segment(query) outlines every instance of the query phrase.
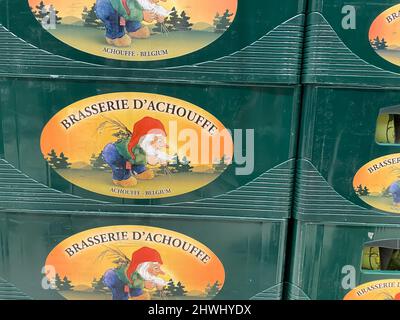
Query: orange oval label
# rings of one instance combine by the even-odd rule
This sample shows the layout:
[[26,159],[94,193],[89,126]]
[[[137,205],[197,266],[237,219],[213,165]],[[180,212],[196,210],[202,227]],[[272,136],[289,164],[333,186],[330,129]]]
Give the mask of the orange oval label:
[[355,176],[353,182],[354,191],[364,202],[377,209],[388,212],[400,214],[400,154],[394,154],[382,157],[381,157],[369,162],[360,169]]
[[107,94],[84,99],[61,110],[46,124],[41,137],[41,150],[50,167],[71,183],[89,191],[109,196],[136,199],[146,199],[172,197],[196,190],[214,181],[231,163],[233,151],[233,142],[230,133],[219,120],[206,111],[190,103],[174,98],[155,94],[127,92]]
[[400,279],[389,279],[385,280],[380,280],[366,283],[359,286],[354,289],[347,294],[344,298],[344,300],[400,300]]
[[369,38],[371,46],[377,54],[387,61],[400,67],[400,35],[398,31],[400,27],[400,3],[388,9],[383,12],[375,19],[370,28],[369,33]]
[[74,300],[142,300],[179,299],[197,299],[202,300],[214,298],[220,291],[224,285],[225,275],[224,267],[216,255],[208,248],[194,239],[173,231],[153,227],[141,226],[111,226],[88,230],[69,237],[57,245],[47,257],[45,269],[50,286],[67,299]]
[[27,0],[34,16],[40,25],[57,39],[74,48],[87,53],[111,59],[130,61],[151,61],[168,59],[182,56],[202,49],[215,41],[228,30],[235,17],[237,9],[237,0],[225,0],[221,1],[205,0],[199,1],[185,0],[33,0]]

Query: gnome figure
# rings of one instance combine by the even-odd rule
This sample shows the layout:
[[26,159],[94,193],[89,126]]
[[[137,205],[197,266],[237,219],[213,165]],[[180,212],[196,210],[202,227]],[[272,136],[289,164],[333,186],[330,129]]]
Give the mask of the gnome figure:
[[146,167],[149,165],[165,165],[169,161],[171,157],[167,155],[164,151],[168,146],[166,142],[166,131],[163,124],[159,120],[149,117],[145,117],[134,124],[132,136],[126,139],[121,139],[114,143],[107,144],[102,152],[102,156],[105,162],[109,165],[112,170],[113,180],[114,185],[128,188],[137,185],[138,180],[150,180],[154,178],[154,172]]
[[[164,22],[169,12],[165,10],[159,10],[162,8],[157,5],[160,0],[151,0],[144,1],[130,0],[97,0],[95,9],[97,17],[103,22],[106,30],[106,39],[107,43],[116,47],[127,47],[131,45],[132,39],[144,39],[150,37],[150,31],[149,27],[142,25],[142,21],[149,23],[151,23],[155,20],[160,23]],[[143,2],[149,3],[147,5],[143,6]],[[167,0],[161,0],[164,2]]]
[[114,269],[110,269],[105,272],[103,282],[111,290],[113,300],[148,300],[151,298],[149,292],[156,289],[161,291],[167,284],[165,280],[160,277],[165,274],[162,270],[161,267],[163,263],[161,256],[157,250],[148,247],[144,247],[132,253],[132,257],[129,265],[125,264]]

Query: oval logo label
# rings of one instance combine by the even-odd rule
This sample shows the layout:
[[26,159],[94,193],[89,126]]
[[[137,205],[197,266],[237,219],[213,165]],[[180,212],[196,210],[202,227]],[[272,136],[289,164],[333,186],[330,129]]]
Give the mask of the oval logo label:
[[112,93],[88,98],[75,103],[61,110],[46,124],[41,137],[41,149],[44,157],[55,171],[71,183],[90,191],[109,196],[136,199],[146,199],[171,197],[191,192],[205,186],[217,178],[231,163],[233,152],[233,142],[230,133],[219,120],[203,109],[182,100],[166,96],[144,93]]
[[41,138],[41,149],[44,157],[55,171],[71,183],[89,191],[115,197],[135,199],[147,199],[171,197],[194,191],[210,183],[223,173],[231,162],[233,153],[233,142],[230,133],[219,120],[206,111],[188,102],[170,97],[154,94],[133,92],[105,94],[85,99],[75,103],[59,111],[44,127]]
[[369,36],[370,44],[377,54],[387,61],[400,67],[400,35],[398,31],[400,27],[400,3],[386,10],[377,17],[372,24],[369,31]]
[[206,0],[198,1],[188,0],[45,0],[27,0],[33,14],[42,27],[60,41],[78,50],[101,57],[119,60],[134,61],[151,61],[168,59],[182,56],[200,50],[217,40],[231,25],[235,17],[237,9],[237,0],[224,0],[220,1]]
[[57,245],[48,256],[45,267],[49,285],[68,300],[140,300],[191,299],[202,300],[214,298],[220,291],[224,285],[225,275],[224,267],[216,255],[208,248],[194,239],[173,231],[153,227],[141,226],[114,226],[92,229],[79,233],[68,238]]
[[364,202],[377,209],[388,212],[400,214],[400,154],[391,154],[393,155],[384,156],[369,162],[360,169],[355,176],[353,182],[354,191]]
[[366,283],[359,286],[354,289],[347,294],[344,298],[344,300],[400,300],[400,279],[390,279],[386,280],[380,280]]

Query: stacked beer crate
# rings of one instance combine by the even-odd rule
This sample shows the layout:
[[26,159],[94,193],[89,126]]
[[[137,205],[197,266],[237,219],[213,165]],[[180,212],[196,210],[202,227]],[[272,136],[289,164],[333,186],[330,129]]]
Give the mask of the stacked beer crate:
[[0,286],[10,288],[1,298],[131,300],[162,299],[282,299],[282,292],[288,219],[290,215],[300,99],[300,73],[305,1],[284,0],[279,2],[248,0],[199,1],[111,0],[0,0],[0,87],[1,93],[0,162]]
[[296,220],[288,294],[289,299],[302,299],[399,300],[400,268],[399,259],[400,245],[399,148],[400,80],[399,39],[396,30],[399,24],[398,14],[400,7],[397,1],[325,1],[315,0],[310,3],[307,17],[303,78],[304,92],[301,132],[294,212]]

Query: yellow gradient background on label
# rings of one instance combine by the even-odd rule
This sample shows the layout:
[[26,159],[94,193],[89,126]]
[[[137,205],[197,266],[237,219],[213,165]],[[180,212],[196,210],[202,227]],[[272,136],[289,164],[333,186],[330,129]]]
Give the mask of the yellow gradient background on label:
[[377,209],[394,213],[400,213],[400,208],[394,207],[393,204],[392,197],[387,194],[387,190],[393,182],[400,181],[400,163],[383,167],[370,173],[368,169],[386,160],[399,158],[400,162],[400,153],[384,156],[376,159],[369,162],[360,169],[356,174],[353,180],[353,187],[356,191],[359,186],[367,187],[370,194],[367,196],[362,196],[358,195],[364,202]]
[[376,38],[378,35],[382,40],[382,36],[389,43],[397,44],[400,45],[400,30],[399,32],[400,24],[400,19],[395,20],[390,23],[387,22],[387,17],[394,13],[400,13],[400,3],[388,9],[383,12],[375,19],[370,28],[369,33],[369,38],[372,39]]
[[[219,12],[222,14],[227,8],[232,12],[236,12],[237,8],[237,0],[221,0],[217,1],[211,0],[168,0],[165,2],[160,1],[160,4],[169,7],[176,7],[178,11],[184,10],[190,13],[190,15],[194,21],[207,21],[214,18],[215,12]],[[96,2],[93,0],[44,0],[45,5],[53,4],[58,11],[61,17],[70,16],[75,16],[80,17],[84,6],[89,8]],[[42,0],[29,0],[29,5],[34,9]]]
[[[130,259],[134,251],[147,246],[158,251],[163,261],[162,270],[167,274],[162,277],[168,281],[172,278],[176,283],[180,281],[185,287],[188,292],[188,296],[199,297],[204,294],[208,284],[213,285],[217,280],[222,289],[225,279],[225,273],[223,265],[217,256],[207,247],[198,241],[180,233],[164,229],[153,227],[128,225],[130,226],[116,226],[104,227],[88,230],[74,235],[59,243],[49,254],[45,263],[47,267],[54,268],[54,272],[62,278],[66,276],[79,291],[79,287],[87,292],[92,285],[94,278],[99,279],[108,270],[116,267],[112,257],[104,256],[104,251],[108,248],[119,249]],[[151,234],[160,234],[185,241],[197,247],[210,256],[210,260],[206,263],[201,262],[198,258],[180,248],[176,248],[170,245],[141,240],[132,240],[132,232],[138,232],[146,235]],[[88,238],[97,235],[124,232],[128,233],[129,240],[107,242],[84,249],[71,257],[64,250]],[[79,294],[75,292],[69,295],[79,299]]]
[[[51,4],[57,12],[57,17],[62,19],[56,24],[47,29],[50,34],[67,45],[86,53],[110,59],[128,61],[159,61],[179,57],[200,50],[214,42],[230,27],[225,24],[221,31],[215,32],[214,19],[218,13],[221,18],[227,9],[230,15],[229,22],[233,22],[237,12],[238,0],[223,0],[219,1],[207,0],[175,0],[159,1],[159,5],[170,11],[175,7],[178,17],[184,11],[189,18],[188,23],[192,23],[191,30],[177,30],[176,26],[166,23],[164,28],[160,29],[156,28],[156,21],[149,23],[141,21],[142,25],[150,27],[150,37],[143,39],[134,38],[131,45],[120,47],[107,43],[105,36],[105,27],[90,27],[85,25],[82,19],[85,6],[89,11],[97,1],[93,0],[48,0],[44,2],[47,11]],[[42,0],[28,0],[32,13],[37,15],[38,6]],[[41,23],[40,18],[37,23]],[[52,48],[42,48],[50,50]]]
[[369,40],[372,41],[378,37],[380,40],[384,39],[387,44],[387,49],[383,50],[376,50],[376,53],[386,60],[396,65],[400,65],[400,17],[396,19],[391,19],[392,15],[394,14],[398,16],[400,11],[400,4],[393,6],[381,13],[373,22],[370,28],[369,33]]
[[[44,127],[41,138],[41,151],[46,159],[53,148],[57,154],[64,153],[72,164],[72,169],[55,169],[58,173],[70,182],[83,188],[98,193],[118,197],[147,199],[174,196],[192,191],[207,185],[218,177],[222,172],[212,171],[215,161],[224,157],[231,162],[233,154],[233,142],[231,136],[221,122],[212,115],[203,109],[183,100],[161,95],[144,93],[123,92],[100,95],[81,100],[59,111]],[[147,116],[160,120],[164,124],[169,145],[168,154],[172,156],[178,153],[180,159],[187,157],[193,167],[193,172],[168,176],[159,176],[152,180],[146,181],[140,181],[136,187],[132,189],[138,191],[168,188],[173,188],[171,194],[151,195],[138,195],[116,194],[110,191],[113,186],[110,174],[96,172],[88,168],[92,154],[99,155],[107,144],[117,141],[117,138],[111,135],[116,132],[108,129],[99,130],[99,126],[107,119],[102,116],[121,121],[131,132],[136,122]],[[211,121],[218,129],[217,133],[213,135],[193,122],[168,113],[151,111],[144,107],[141,111],[130,108],[126,110],[116,110],[92,116],[77,123],[67,130],[60,123],[71,114],[75,114],[86,107],[101,102],[129,99],[129,106],[133,105],[133,99],[137,99],[157,102],[160,101],[170,103],[193,111]],[[183,136],[177,140],[175,132],[182,133],[187,129],[196,134],[197,138],[193,139]],[[173,127],[169,128],[170,123],[177,124],[177,131]]]
[[344,300],[400,300],[400,279],[389,279],[385,280],[380,280],[366,283],[359,286],[354,289],[347,294],[344,298]]

